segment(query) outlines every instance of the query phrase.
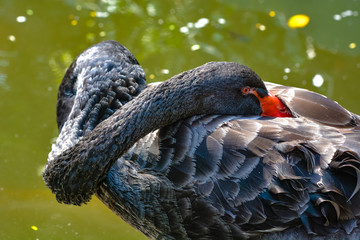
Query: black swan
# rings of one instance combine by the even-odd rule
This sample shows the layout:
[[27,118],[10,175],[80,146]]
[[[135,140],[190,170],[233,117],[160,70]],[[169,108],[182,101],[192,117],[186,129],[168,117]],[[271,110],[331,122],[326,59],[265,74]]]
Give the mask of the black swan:
[[57,107],[57,121],[60,134],[49,155],[48,162],[43,175],[47,186],[52,190],[59,202],[77,205],[88,202],[93,194],[124,220],[152,239],[360,239],[358,224],[360,213],[360,118],[324,96],[305,90],[263,82],[251,69],[235,63],[225,62],[212,62],[177,75],[162,83],[146,85],[144,72],[137,61],[125,47],[114,41],[106,41],[93,46],[81,53],[69,68],[59,88]]

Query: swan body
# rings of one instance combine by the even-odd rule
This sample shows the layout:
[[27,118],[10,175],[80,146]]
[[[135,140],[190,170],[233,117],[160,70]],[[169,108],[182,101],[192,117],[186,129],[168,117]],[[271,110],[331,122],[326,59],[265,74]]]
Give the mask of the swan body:
[[[88,202],[94,194],[120,217],[152,239],[359,239],[358,221],[360,213],[360,147],[359,116],[348,111],[335,102],[321,95],[302,89],[294,88],[263,82],[251,69],[235,63],[213,62],[177,75],[160,84],[146,85],[144,72],[130,52],[116,41],[105,41],[84,51],[69,68],[59,88],[57,118],[60,134],[49,155],[48,163],[44,172],[44,180],[59,202],[78,205]],[[263,100],[270,95],[275,95],[291,114],[286,118],[264,116]],[[253,89],[256,94],[247,94],[247,89]]]

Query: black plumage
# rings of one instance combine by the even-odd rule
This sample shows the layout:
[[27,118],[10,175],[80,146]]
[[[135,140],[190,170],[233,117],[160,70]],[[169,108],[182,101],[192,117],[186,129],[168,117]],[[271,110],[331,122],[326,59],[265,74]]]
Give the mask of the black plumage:
[[[322,239],[359,239],[358,222],[360,211],[360,150],[359,117],[328,98],[306,90],[265,83],[250,69],[239,64],[222,62],[209,63],[175,76],[164,83],[146,86],[144,72],[136,60],[126,48],[114,41],[105,41],[84,51],[69,68],[59,88],[57,117],[60,134],[49,155],[49,161],[44,173],[44,180],[60,202],[78,205],[89,201],[93,193],[119,216],[152,239],[243,239],[250,238],[273,239],[302,239],[307,238]],[[293,118],[277,118],[260,116],[262,109],[256,96],[241,94],[241,89],[247,86],[271,92],[279,97],[292,113]]]

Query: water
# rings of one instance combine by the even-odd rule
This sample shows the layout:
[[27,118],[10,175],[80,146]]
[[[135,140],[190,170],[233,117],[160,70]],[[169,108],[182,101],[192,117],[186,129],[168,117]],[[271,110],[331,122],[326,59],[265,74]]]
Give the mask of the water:
[[[232,61],[244,64],[254,69],[264,80],[311,89],[330,97],[355,113],[360,113],[358,101],[360,66],[360,1],[319,0],[315,1],[290,1],[284,0],[268,1],[203,1],[181,0],[172,2],[154,1],[107,0],[99,1],[44,1],[0,0],[0,185],[0,239],[146,239],[143,235],[130,227],[116,216],[94,197],[90,203],[82,207],[60,205],[44,185],[41,175],[52,142],[57,135],[55,112],[57,89],[66,68],[81,51],[94,43],[108,39],[117,40],[130,49],[144,68],[149,81],[162,81],[177,73],[197,66],[209,61]],[[304,28],[290,29],[286,23],[292,15],[301,13],[310,17],[310,23]],[[274,11],[276,16],[269,16],[270,11]]]

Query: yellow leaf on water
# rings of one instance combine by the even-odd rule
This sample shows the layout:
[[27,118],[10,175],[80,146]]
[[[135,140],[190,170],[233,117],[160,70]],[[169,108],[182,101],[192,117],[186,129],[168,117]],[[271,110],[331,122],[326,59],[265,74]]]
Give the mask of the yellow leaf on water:
[[291,28],[302,28],[306,26],[309,23],[310,19],[307,15],[303,14],[299,14],[292,16],[288,21],[288,26]]
[[90,11],[89,15],[91,15],[89,16],[95,18],[97,15],[95,11]]
[[74,19],[74,20],[71,21],[71,25],[76,26],[78,23],[78,21]]
[[35,231],[39,230],[38,229],[38,227],[33,225],[32,227],[31,225],[31,229]]

